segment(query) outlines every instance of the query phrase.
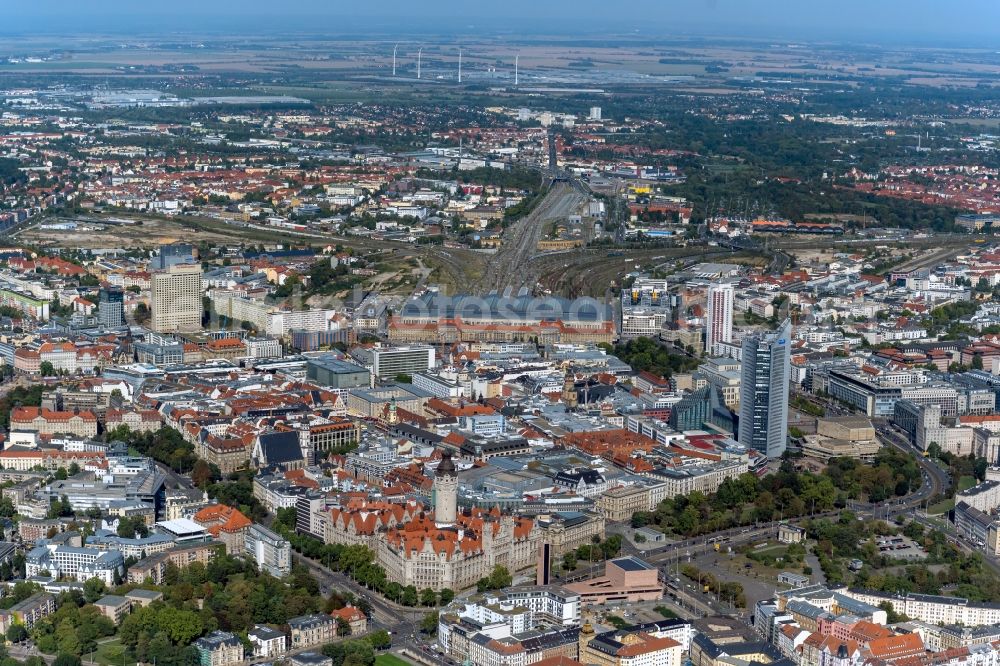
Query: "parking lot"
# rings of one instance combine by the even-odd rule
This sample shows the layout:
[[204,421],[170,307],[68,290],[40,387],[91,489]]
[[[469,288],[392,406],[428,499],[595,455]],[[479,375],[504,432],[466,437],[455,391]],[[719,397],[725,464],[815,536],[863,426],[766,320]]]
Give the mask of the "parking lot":
[[925,559],[927,555],[926,551],[910,538],[900,534],[895,536],[881,536],[876,539],[876,544],[881,554],[894,559],[921,560]]

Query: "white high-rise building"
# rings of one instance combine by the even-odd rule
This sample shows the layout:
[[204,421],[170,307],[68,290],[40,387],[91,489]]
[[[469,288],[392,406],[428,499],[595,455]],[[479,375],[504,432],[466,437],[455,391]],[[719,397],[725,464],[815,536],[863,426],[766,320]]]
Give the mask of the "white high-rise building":
[[202,302],[201,267],[196,264],[177,264],[159,272],[154,272],[151,277],[151,292],[152,310],[151,329],[158,332],[188,332],[200,330],[202,323]]
[[595,106],[590,108],[588,119],[592,121],[598,121],[602,120],[602,108],[598,106]]
[[258,524],[253,524],[245,533],[245,552],[253,557],[260,571],[265,571],[278,578],[288,575],[291,569],[291,547],[289,542],[272,531]]
[[710,355],[718,355],[717,344],[721,342],[732,342],[734,296],[734,288],[732,284],[726,283],[715,283],[708,288],[706,311],[705,350]]

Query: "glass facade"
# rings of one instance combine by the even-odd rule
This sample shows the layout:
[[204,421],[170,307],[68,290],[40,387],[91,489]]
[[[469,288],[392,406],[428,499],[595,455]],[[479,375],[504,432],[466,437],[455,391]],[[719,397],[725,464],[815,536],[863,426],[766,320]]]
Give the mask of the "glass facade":
[[770,458],[779,458],[787,448],[787,426],[789,393],[791,325],[787,319],[775,332],[748,336],[743,340],[740,412],[738,435],[739,442],[748,448],[756,450]]

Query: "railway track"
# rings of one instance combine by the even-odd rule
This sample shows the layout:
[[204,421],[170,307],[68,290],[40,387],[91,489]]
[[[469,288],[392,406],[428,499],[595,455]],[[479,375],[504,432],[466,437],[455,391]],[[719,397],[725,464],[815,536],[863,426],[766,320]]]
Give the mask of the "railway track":
[[537,245],[548,223],[568,216],[576,212],[586,200],[585,196],[570,184],[565,182],[556,182],[544,198],[529,215],[512,224],[505,232],[498,252],[488,259],[482,277],[476,285],[476,292],[485,293],[495,290],[501,292],[509,287],[516,291],[522,288],[533,289],[537,281],[528,269],[529,260],[536,252]]

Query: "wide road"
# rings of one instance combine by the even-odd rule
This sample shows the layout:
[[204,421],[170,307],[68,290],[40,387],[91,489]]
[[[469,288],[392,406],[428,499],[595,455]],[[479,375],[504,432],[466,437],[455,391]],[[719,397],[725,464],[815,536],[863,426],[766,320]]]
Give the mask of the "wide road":
[[914,448],[905,435],[891,426],[885,420],[875,420],[876,435],[881,442],[891,446],[903,452],[914,456],[922,470],[923,482],[918,490],[890,503],[891,507],[896,507],[895,513],[912,513],[911,509],[925,506],[932,498],[945,492],[950,488],[952,481],[948,473],[932,460],[923,456],[923,452]]
[[[57,655],[49,655],[42,653],[34,646],[29,647],[24,642],[10,645],[7,649],[10,656],[18,660],[23,661],[30,657],[41,657],[47,664],[51,664],[55,659]],[[84,655],[84,663],[90,663],[87,658],[90,655]]]
[[296,553],[292,556],[296,563],[304,564],[319,583],[322,596],[326,597],[333,591],[348,591],[368,602],[372,610],[371,619],[375,625],[391,631],[394,635],[398,633],[408,636],[416,631],[422,618],[431,609],[409,608],[398,605],[385,599],[377,593],[369,590],[341,572],[334,571],[311,559]]

